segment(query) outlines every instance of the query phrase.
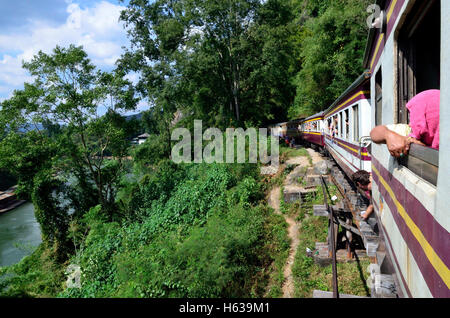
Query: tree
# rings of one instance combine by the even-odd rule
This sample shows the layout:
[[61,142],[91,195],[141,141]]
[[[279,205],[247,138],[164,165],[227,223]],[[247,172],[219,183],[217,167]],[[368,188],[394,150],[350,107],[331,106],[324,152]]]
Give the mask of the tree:
[[300,53],[301,69],[296,78],[297,93],[294,105],[289,111],[291,118],[299,117],[303,115],[310,115],[328,108],[363,71],[362,62],[367,32],[364,13],[370,1],[349,0],[327,1],[317,0],[313,1],[304,1],[303,4],[306,16],[311,15],[299,29],[298,36],[300,40]]
[[287,107],[293,102],[294,92],[290,78],[295,74],[290,43],[286,41],[293,31],[289,22],[293,19],[288,2],[277,0],[270,0],[263,3],[258,0],[207,1],[203,0],[159,0],[151,3],[135,0],[131,0],[126,10],[122,12],[121,19],[126,23],[133,47],[123,55],[120,64],[126,71],[134,71],[141,75],[138,90],[156,109],[154,116],[162,116],[160,132],[169,135],[174,113],[178,110],[184,114],[183,124],[189,128],[193,118],[203,120],[205,126],[224,128],[239,125],[257,125],[274,119],[273,113],[278,112],[277,117],[285,117]]
[[[123,172],[123,162],[128,153],[128,144],[124,124],[117,112],[134,109],[137,103],[131,83],[124,79],[124,74],[119,71],[109,73],[97,71],[82,48],[71,45],[67,48],[56,47],[51,54],[46,54],[41,51],[29,62],[22,64],[36,79],[32,84],[25,83],[24,89],[15,91],[11,99],[2,102],[0,112],[0,128],[7,137],[1,141],[3,149],[10,149],[0,154],[0,166],[7,164],[14,158],[21,157],[23,163],[14,168],[19,181],[27,184],[27,193],[32,193],[32,181],[39,171],[46,169],[59,178],[76,177],[72,185],[86,197],[87,206],[80,204],[85,208],[99,203],[111,219],[115,209],[115,194],[119,178]],[[58,133],[47,134],[43,129],[37,129],[44,124],[48,127],[61,126]],[[20,153],[9,158],[12,152],[22,148],[24,142],[30,152],[26,157]],[[107,110],[106,115],[98,116],[100,106]],[[106,156],[111,156],[114,160],[108,161]]]

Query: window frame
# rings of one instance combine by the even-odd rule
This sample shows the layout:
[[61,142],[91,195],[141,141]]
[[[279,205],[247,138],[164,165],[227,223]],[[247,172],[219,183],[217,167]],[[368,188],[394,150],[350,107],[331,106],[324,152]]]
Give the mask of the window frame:
[[[353,135],[352,137],[353,141],[359,144],[360,140],[360,133],[359,128],[360,128],[359,109],[359,103],[356,104],[352,106],[353,124],[353,132],[352,130]],[[356,113],[355,111],[356,108]]]
[[[398,124],[409,124],[409,113],[406,108],[407,103],[417,94],[417,80],[416,76],[418,71],[416,67],[417,62],[414,41],[409,40],[414,34],[424,19],[434,6],[440,0],[431,0],[426,2],[419,2],[414,5],[408,15],[407,22],[404,23],[396,34],[395,40],[396,44],[395,55],[396,60],[395,75],[397,79],[396,92],[396,108],[394,111],[394,122]],[[439,166],[439,151],[432,148],[415,144],[411,144],[408,155],[398,159],[398,163],[412,172],[416,175],[436,187],[437,185]],[[442,16],[442,10],[439,11]]]

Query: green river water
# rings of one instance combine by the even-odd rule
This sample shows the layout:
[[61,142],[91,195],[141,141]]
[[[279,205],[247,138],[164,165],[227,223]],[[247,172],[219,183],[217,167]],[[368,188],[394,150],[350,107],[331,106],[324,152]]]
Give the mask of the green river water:
[[31,254],[42,241],[40,229],[34,214],[34,206],[30,203],[26,203],[6,213],[0,214],[0,267],[7,266],[17,263],[25,256]]

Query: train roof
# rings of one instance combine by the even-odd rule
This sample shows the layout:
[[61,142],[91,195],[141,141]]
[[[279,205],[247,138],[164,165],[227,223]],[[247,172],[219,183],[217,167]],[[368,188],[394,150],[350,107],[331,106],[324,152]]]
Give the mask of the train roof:
[[292,120],[286,123],[288,124],[297,123],[301,122],[306,118],[301,118],[293,120]]
[[[368,39],[367,40],[366,45],[363,62],[363,67],[367,69],[370,67],[369,63],[369,59],[371,54],[375,39],[376,35],[379,31],[377,28],[370,28],[368,35]],[[384,10],[387,0],[376,0],[375,5],[377,5]]]
[[275,126],[280,126],[286,124],[287,124],[287,122],[283,122],[281,123],[277,123],[269,125],[270,127]]
[[325,111],[322,111],[322,112],[315,114],[303,120],[306,122],[311,121],[317,119],[322,119],[324,117],[325,113]]
[[337,112],[342,108],[347,106],[352,103],[360,99],[364,98],[369,99],[370,97],[370,79],[371,73],[366,71],[358,77],[334,103],[324,112],[324,116],[332,115]]

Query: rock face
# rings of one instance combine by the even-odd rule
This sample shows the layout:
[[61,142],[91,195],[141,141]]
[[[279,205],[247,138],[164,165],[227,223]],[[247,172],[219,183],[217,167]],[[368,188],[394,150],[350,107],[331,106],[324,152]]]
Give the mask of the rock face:
[[328,166],[326,162],[324,161],[319,161],[321,162],[317,162],[314,166],[314,173],[318,175],[324,175],[328,174]]

